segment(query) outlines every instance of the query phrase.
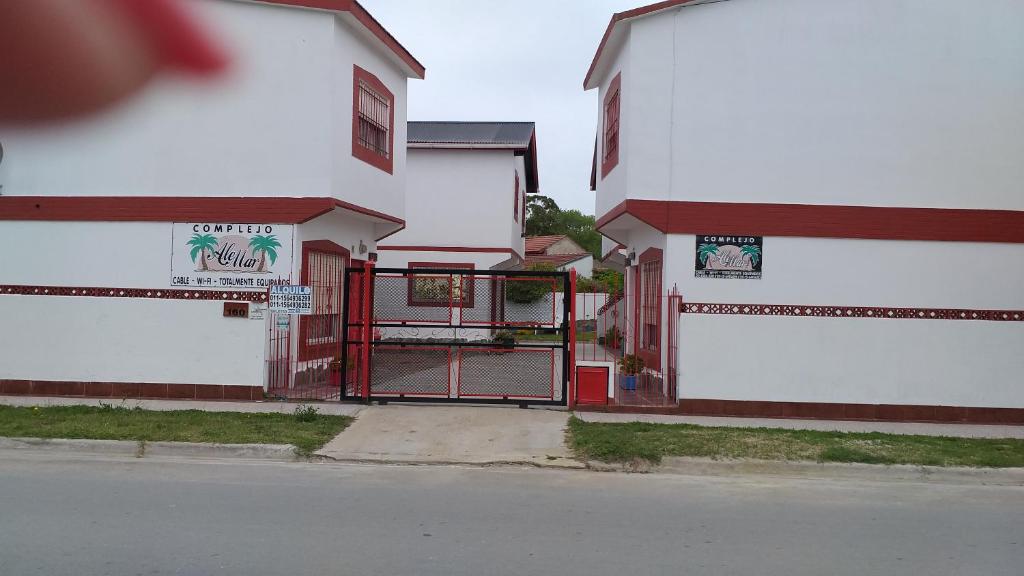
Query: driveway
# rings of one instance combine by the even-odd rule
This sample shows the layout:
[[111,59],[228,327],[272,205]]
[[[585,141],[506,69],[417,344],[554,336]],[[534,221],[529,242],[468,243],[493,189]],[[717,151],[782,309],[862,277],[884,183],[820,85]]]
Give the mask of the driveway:
[[412,463],[531,464],[540,466],[583,467],[582,463],[573,459],[564,441],[568,415],[566,411],[482,406],[410,406],[386,405],[365,408],[353,425],[321,449],[317,455],[341,461],[358,461]]

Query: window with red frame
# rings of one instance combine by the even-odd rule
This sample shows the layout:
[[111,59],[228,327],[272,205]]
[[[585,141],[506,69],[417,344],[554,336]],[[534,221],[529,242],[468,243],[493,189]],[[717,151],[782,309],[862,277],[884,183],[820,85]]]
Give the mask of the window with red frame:
[[641,332],[640,347],[644,350],[654,352],[659,350],[660,338],[661,282],[662,263],[660,259],[640,263],[641,291],[642,298],[640,319],[641,323]]
[[[473,307],[473,298],[474,294],[473,283],[471,274],[426,274],[409,274],[408,302],[409,306],[456,307]],[[465,269],[470,272],[475,268],[473,263],[446,263],[410,262],[407,267],[411,269],[423,268],[451,270],[456,269]]]
[[519,221],[520,203],[520,182],[518,173],[516,170],[514,181],[514,218],[517,223]]
[[604,119],[604,131],[602,165],[602,179],[617,165],[619,156],[619,141],[621,94],[621,72],[611,81],[605,97],[603,109]]
[[312,288],[312,314],[300,317],[300,360],[334,357],[339,351],[342,329],[341,323],[343,306],[343,279],[344,271],[349,262],[349,254],[345,249],[326,241],[312,241],[303,244],[303,256],[302,282]]
[[394,96],[376,76],[355,65],[353,84],[353,156],[365,161],[389,173],[393,171],[394,113]]

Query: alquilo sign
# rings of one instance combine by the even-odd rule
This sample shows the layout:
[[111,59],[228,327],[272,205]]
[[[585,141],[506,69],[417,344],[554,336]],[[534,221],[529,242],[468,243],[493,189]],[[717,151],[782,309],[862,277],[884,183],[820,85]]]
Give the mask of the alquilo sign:
[[173,223],[172,233],[171,285],[208,288],[265,289],[274,284],[287,284],[292,268],[293,225],[230,223]]
[[696,235],[695,268],[695,277],[703,278],[761,279],[763,255],[763,236],[723,235]]

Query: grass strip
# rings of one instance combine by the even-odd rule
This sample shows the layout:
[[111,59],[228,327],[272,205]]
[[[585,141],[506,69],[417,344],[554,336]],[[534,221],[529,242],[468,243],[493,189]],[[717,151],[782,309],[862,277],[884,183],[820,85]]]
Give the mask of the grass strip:
[[709,427],[686,424],[622,423],[589,423],[572,416],[569,423],[569,441],[576,454],[583,458],[607,462],[628,462],[643,459],[657,464],[666,456],[699,457],[718,459],[747,459],[942,466],[989,467],[993,468],[1024,467],[1024,439],[1004,439],[963,438],[875,433],[853,433],[762,428]]
[[352,417],[319,414],[309,407],[299,407],[294,414],[262,413],[207,412],[195,410],[175,411],[151,411],[119,405],[105,404],[99,407],[85,406],[19,407],[0,406],[0,436],[18,437],[121,440],[243,444],[293,444],[300,455],[310,455],[351,424]]

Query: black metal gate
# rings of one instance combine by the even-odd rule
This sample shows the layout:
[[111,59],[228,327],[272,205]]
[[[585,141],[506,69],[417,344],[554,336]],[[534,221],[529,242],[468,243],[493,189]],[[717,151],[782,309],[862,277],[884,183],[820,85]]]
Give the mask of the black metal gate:
[[568,272],[506,271],[428,268],[376,268],[370,264],[363,268],[348,268],[345,277],[345,304],[343,313],[342,394],[344,399],[386,402],[506,403],[524,405],[566,405],[569,390],[572,292]]

